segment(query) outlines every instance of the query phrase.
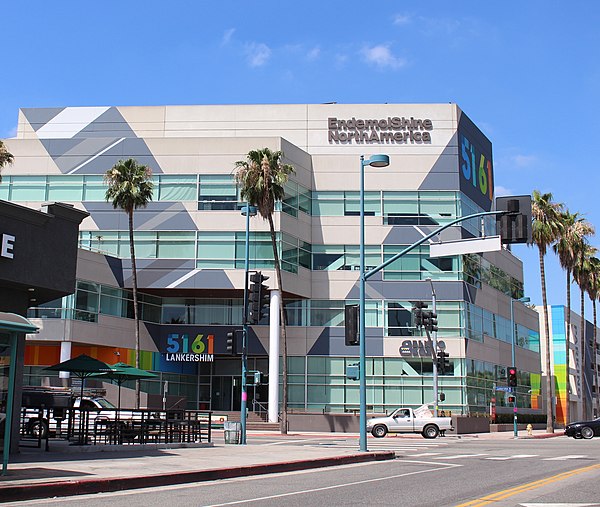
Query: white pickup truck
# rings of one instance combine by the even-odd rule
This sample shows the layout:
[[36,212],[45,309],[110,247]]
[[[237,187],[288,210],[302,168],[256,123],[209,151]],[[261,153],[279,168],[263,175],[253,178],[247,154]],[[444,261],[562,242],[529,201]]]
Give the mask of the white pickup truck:
[[442,432],[453,429],[452,422],[450,417],[434,417],[426,405],[425,405],[416,410],[409,408],[400,408],[396,410],[389,416],[373,418],[367,421],[367,431],[371,432],[374,437],[380,438],[384,437],[387,433],[421,433],[424,438],[436,438]]

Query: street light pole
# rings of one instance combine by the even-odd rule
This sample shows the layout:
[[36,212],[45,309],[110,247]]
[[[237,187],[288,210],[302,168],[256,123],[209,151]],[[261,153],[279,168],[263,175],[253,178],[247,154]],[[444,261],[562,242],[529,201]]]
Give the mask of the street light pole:
[[[516,369],[516,347],[514,314],[513,303],[516,301],[523,303],[530,302],[530,297],[525,297],[514,299],[511,296],[510,307],[511,337],[511,353],[512,367]],[[513,395],[513,424],[514,438],[518,438],[517,415],[517,388],[516,386]]]
[[247,386],[246,382],[247,368],[248,321],[248,297],[249,275],[249,232],[250,216],[256,216],[256,207],[247,205],[241,209],[242,215],[246,216],[245,255],[245,275],[244,294],[243,317],[242,352],[241,407],[240,421],[241,423],[241,431],[240,444],[246,444],[247,397]]
[[366,165],[370,165],[374,167],[385,167],[389,165],[389,156],[385,155],[374,155],[369,159],[366,160],[362,154],[360,160],[360,282],[359,286],[360,290],[359,313],[359,352],[360,356],[359,361],[359,387],[360,391],[359,420],[360,429],[359,438],[360,452],[367,452],[366,417],[366,335],[365,312],[365,287],[366,279],[365,275],[366,271],[365,262],[365,235],[364,212],[364,169]]

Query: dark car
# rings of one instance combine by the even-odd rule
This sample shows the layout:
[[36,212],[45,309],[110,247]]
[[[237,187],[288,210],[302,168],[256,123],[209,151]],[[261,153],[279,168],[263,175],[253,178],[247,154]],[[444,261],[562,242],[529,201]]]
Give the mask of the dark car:
[[600,436],[600,418],[599,418],[589,421],[576,422],[568,424],[565,429],[565,435],[570,436],[576,439],[584,438],[585,439],[590,439],[596,436]]

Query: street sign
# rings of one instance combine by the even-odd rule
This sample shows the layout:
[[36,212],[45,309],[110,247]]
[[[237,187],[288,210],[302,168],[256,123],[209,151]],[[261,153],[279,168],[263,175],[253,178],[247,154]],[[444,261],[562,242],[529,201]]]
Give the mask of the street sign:
[[512,387],[506,386],[497,386],[496,389],[498,391],[508,392],[512,392]]

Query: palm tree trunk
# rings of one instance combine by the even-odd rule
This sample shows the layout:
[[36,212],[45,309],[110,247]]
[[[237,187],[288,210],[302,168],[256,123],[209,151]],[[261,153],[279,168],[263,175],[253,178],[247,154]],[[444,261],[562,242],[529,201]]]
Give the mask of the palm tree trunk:
[[582,390],[581,395],[582,401],[583,419],[587,420],[587,400],[586,377],[586,348],[585,325],[585,318],[584,314],[585,310],[584,306],[585,292],[583,288],[581,288],[580,305],[581,303],[580,337],[582,360],[581,368],[582,376]]
[[566,291],[567,307],[565,340],[566,360],[566,370],[565,397],[564,420],[565,427],[569,423],[570,397],[570,332],[571,292],[571,286],[570,269],[566,269],[566,284],[567,282]]
[[541,282],[543,305],[543,312],[546,348],[546,408],[547,422],[546,433],[554,433],[552,397],[552,383],[553,375],[551,369],[551,359],[549,323],[548,315],[545,276],[544,256],[541,249],[539,249],[539,257]]
[[281,274],[281,269],[277,246],[275,231],[272,215],[268,215],[268,219],[270,230],[273,249],[278,290],[280,291],[280,311],[281,325],[282,347],[282,412],[280,426],[280,430],[282,434],[287,434],[288,430],[288,416],[287,412],[288,402],[288,375],[287,369],[288,365],[287,350],[287,337],[286,333],[287,319],[284,307]]
[[[133,210],[128,212],[129,224],[130,248],[130,253],[132,268],[132,284],[135,333],[135,367],[140,369],[140,343],[139,322],[138,309],[137,286],[137,275],[134,242],[134,233]],[[136,400],[136,409],[140,409],[140,381],[136,380],[135,398]]]
[[[593,349],[593,360],[594,372],[592,378],[592,382],[595,383],[595,391],[592,392],[596,394],[596,409],[598,409],[598,393],[597,354],[597,331],[596,326],[597,322],[596,303],[596,299],[595,296],[592,300],[593,312]],[[594,415],[597,416],[597,413]]]

